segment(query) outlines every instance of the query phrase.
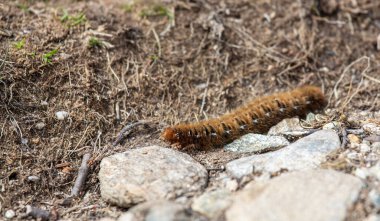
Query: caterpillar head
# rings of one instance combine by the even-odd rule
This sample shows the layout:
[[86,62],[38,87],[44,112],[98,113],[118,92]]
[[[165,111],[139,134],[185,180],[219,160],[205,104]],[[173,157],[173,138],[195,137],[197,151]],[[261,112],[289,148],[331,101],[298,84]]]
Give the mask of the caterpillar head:
[[311,102],[310,109],[313,110],[317,110],[325,108],[327,104],[327,101],[325,97],[320,88],[313,86],[305,86],[299,89],[300,90],[301,90],[303,94],[304,94],[309,98],[307,99]]
[[176,130],[170,127],[167,128],[162,132],[161,137],[163,139],[171,143],[171,144],[175,143],[179,143],[179,135],[176,131]]

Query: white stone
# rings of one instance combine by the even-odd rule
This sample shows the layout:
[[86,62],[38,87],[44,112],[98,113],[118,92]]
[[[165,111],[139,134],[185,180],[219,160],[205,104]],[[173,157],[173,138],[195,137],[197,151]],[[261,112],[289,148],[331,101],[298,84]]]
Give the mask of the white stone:
[[28,176],[28,181],[32,182],[36,182],[40,180],[40,177],[32,175],[33,176]]
[[293,172],[281,175],[265,182],[251,182],[240,192],[233,199],[233,203],[226,212],[226,220],[229,221],[320,221],[330,220],[339,221],[343,221],[345,218],[349,209],[358,198],[360,191],[364,186],[361,180],[351,175],[346,174],[331,170],[319,170],[311,171]]
[[172,149],[155,146],[150,146],[131,150],[104,158],[100,165],[99,178],[101,195],[104,200],[122,207],[128,207],[146,201],[166,199],[175,199],[182,196],[191,196],[202,190],[207,185],[208,174],[205,168],[185,153],[180,152]]
[[359,145],[360,149],[360,152],[363,153],[367,153],[371,151],[371,147],[368,145],[363,143]]
[[339,131],[342,126],[343,125],[339,122],[335,121],[328,123],[323,126],[322,128],[325,130],[332,130]]
[[55,113],[56,117],[58,120],[62,120],[66,119],[69,115],[69,113],[65,111],[59,111]]
[[372,145],[373,149],[376,150],[380,150],[380,142],[374,142]]
[[6,219],[10,219],[14,218],[16,214],[14,210],[7,210],[4,215],[4,216]]
[[235,140],[231,143],[224,146],[224,149],[228,151],[234,152],[245,153],[253,152],[257,153],[262,152],[267,152],[272,150],[276,150],[285,146],[289,145],[289,141],[283,137],[281,136],[268,136],[260,134],[247,134]]
[[316,168],[323,162],[325,161],[325,157],[332,151],[338,149],[340,146],[340,140],[338,135],[332,130],[321,130],[303,138],[288,146],[276,151],[258,155],[255,155],[238,159],[227,163],[226,168],[227,173],[234,177],[239,179],[254,172],[275,173],[284,169],[289,171],[296,170],[304,170]]
[[42,122],[38,122],[35,126],[36,128],[40,130],[44,128],[46,125],[46,124]]
[[274,126],[270,128],[269,132],[268,130],[268,135],[281,135],[285,134],[289,132],[296,131],[305,131],[305,129],[301,127],[299,118],[288,118],[281,121],[281,122]]

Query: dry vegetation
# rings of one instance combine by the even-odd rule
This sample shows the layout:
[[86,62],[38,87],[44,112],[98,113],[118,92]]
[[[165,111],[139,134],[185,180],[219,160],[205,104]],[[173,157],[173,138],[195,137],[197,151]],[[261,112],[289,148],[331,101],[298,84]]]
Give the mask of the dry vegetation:
[[[321,86],[329,99],[329,108],[343,112],[361,110],[374,111],[380,108],[379,90],[380,84],[379,64],[380,56],[376,40],[380,30],[380,2],[376,0],[341,0],[337,11],[325,15],[314,1],[273,0],[173,1],[158,2],[136,1],[132,4],[109,0],[89,1],[64,0],[60,1],[4,1],[0,4],[0,212],[11,209],[21,212],[26,205],[33,205],[50,210],[55,208],[62,217],[99,217],[121,211],[100,201],[97,174],[100,160],[108,154],[147,144],[163,144],[157,139],[160,130],[166,125],[188,120],[197,120],[219,115],[256,96],[309,84]],[[84,187],[85,197],[81,196],[78,202],[66,208],[59,203],[70,194],[83,154],[92,153],[90,175]],[[137,132],[130,134],[126,145],[113,147],[111,144],[120,130],[126,125],[139,120],[151,121],[146,127],[140,126]],[[212,152],[209,159],[207,153],[195,153],[195,157],[207,164],[213,165],[219,162],[211,157],[219,153]],[[56,111],[68,111],[69,117],[62,121],[56,119]],[[32,182],[27,178],[33,175],[41,179],[37,182]],[[227,155],[224,160],[238,157]]]

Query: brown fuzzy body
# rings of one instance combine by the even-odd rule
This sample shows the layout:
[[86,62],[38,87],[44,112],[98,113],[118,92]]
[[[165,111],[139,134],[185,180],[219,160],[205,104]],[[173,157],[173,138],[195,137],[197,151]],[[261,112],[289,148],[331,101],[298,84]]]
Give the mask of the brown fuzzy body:
[[278,123],[285,118],[297,116],[304,117],[307,113],[324,108],[327,103],[323,94],[319,88],[314,86],[304,86],[288,92],[278,93],[268,96],[260,97],[241,107],[227,114],[223,115],[218,118],[208,120],[204,120],[196,123],[180,124],[166,128],[161,135],[163,139],[180,149],[190,146],[199,150],[205,150],[221,146],[228,143],[241,136],[248,133],[265,133],[274,125]]

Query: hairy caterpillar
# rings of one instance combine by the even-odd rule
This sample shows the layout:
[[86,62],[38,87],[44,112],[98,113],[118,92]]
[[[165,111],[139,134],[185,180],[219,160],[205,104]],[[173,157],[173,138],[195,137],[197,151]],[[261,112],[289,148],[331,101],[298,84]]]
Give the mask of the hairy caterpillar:
[[319,88],[314,86],[304,86],[288,92],[278,93],[268,96],[260,97],[254,100],[242,107],[236,109],[230,113],[223,115],[218,118],[187,124],[179,124],[165,129],[161,135],[163,139],[180,149],[190,146],[199,150],[206,150],[215,147],[219,147],[230,142],[243,135],[249,133],[265,133],[274,125],[286,118],[297,116],[303,117],[309,112],[324,108],[327,103],[323,94]]

